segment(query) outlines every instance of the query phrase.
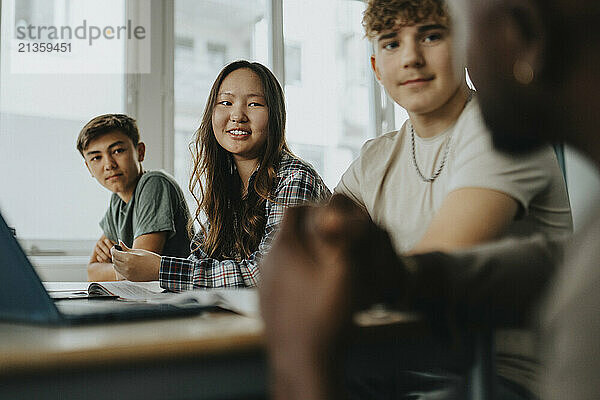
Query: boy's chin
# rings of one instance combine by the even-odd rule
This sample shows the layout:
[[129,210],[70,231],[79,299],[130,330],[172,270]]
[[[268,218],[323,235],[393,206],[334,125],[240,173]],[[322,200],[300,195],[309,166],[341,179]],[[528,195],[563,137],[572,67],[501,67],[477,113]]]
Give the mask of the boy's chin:
[[121,185],[107,184],[106,184],[102,184],[102,186],[111,192],[117,194],[123,191],[123,187],[122,189]]

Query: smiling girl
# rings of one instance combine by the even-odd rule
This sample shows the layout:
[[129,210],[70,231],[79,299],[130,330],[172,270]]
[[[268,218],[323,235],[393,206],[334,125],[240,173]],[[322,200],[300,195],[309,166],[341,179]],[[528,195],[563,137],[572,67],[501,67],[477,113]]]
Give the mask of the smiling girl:
[[162,287],[174,291],[211,287],[255,287],[260,277],[258,263],[267,250],[286,208],[310,202],[320,202],[328,199],[330,192],[312,167],[292,154],[286,145],[285,134],[286,115],[283,92],[275,76],[263,65],[246,61],[236,61],[224,67],[215,80],[209,95],[203,118],[192,145],[193,169],[189,187],[198,204],[194,219],[202,228],[191,244],[192,254],[186,259],[160,256],[151,252],[126,249],[122,251],[113,250],[113,260],[116,270],[129,280],[138,281],[159,279]]

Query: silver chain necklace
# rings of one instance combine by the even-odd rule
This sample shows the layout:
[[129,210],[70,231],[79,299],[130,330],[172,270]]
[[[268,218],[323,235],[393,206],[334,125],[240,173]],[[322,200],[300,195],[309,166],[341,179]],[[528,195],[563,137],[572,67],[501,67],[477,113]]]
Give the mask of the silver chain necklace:
[[416,157],[415,144],[415,133],[412,124],[410,124],[411,134],[412,156],[413,164],[419,177],[425,182],[430,183],[434,181],[441,173],[445,165],[449,151],[451,139],[451,132],[448,136],[445,147],[444,151],[444,155],[441,163],[434,173],[431,177],[426,177],[421,171],[418,165]]
[[[441,173],[445,165],[449,151],[451,139],[453,131],[449,134],[446,142],[443,159],[440,165],[431,177],[425,177],[421,171],[419,167],[416,159],[415,140],[415,134],[414,129],[412,123],[410,124],[411,134],[412,156],[413,164],[415,168],[417,173],[422,180],[427,183],[433,182]],[[465,107],[471,100],[473,96],[474,91],[469,91],[468,97],[465,103]]]

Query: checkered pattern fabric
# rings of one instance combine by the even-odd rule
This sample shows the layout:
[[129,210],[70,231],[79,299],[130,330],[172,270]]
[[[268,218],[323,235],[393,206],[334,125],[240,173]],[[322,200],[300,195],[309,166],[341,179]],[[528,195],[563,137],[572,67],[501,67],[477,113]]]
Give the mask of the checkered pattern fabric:
[[[308,203],[319,203],[327,200],[331,194],[320,177],[309,164],[289,154],[284,153],[278,166],[277,177],[272,194],[274,201],[265,201],[265,214],[267,218],[264,234],[257,251],[248,258],[240,261],[228,260],[220,260],[211,258],[201,249],[197,249],[186,259],[171,257],[162,257],[159,276],[161,287],[173,291],[183,291],[198,288],[237,287],[252,287],[256,286],[260,277],[259,261],[269,249],[273,238],[286,208]],[[201,242],[202,236],[195,238]]]

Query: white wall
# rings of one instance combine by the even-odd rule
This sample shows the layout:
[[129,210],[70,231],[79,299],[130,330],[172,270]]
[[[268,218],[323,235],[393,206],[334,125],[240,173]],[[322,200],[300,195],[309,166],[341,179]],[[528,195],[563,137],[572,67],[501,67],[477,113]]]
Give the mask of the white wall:
[[588,219],[591,210],[597,207],[600,201],[600,175],[596,169],[589,160],[572,148],[567,147],[565,150],[565,159],[567,178],[567,182],[573,215],[574,228],[576,232],[583,227]]

